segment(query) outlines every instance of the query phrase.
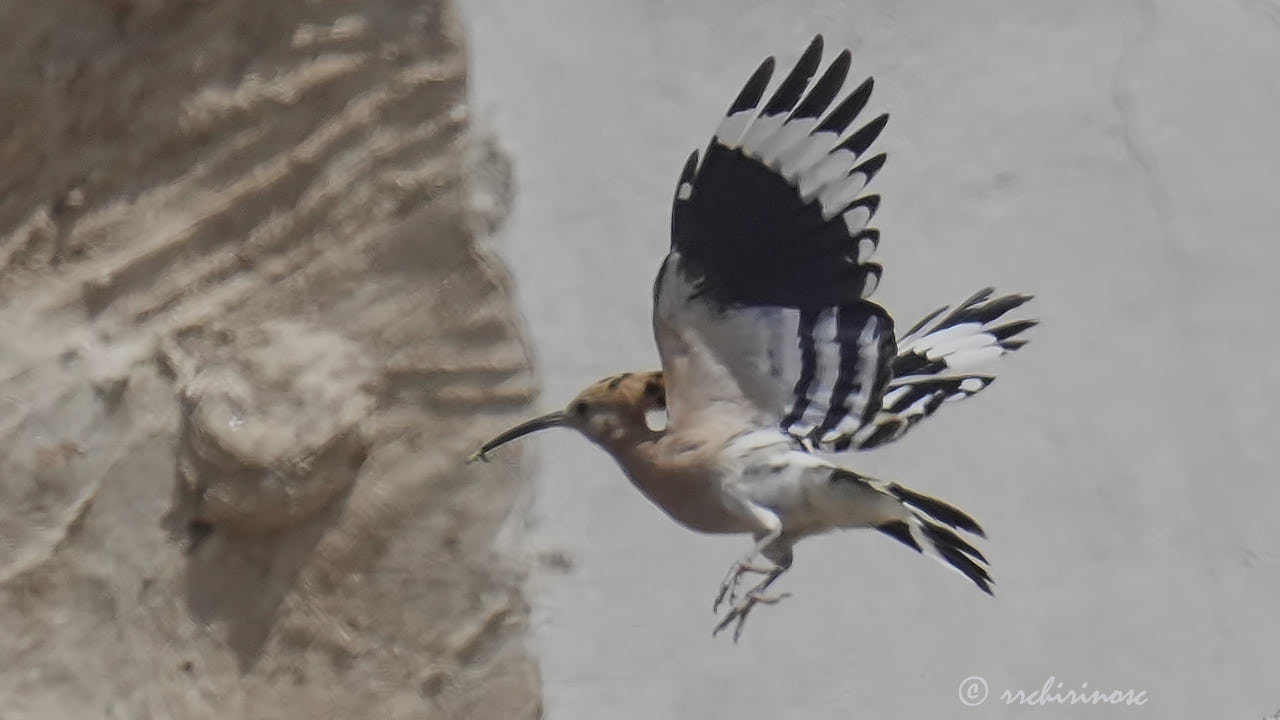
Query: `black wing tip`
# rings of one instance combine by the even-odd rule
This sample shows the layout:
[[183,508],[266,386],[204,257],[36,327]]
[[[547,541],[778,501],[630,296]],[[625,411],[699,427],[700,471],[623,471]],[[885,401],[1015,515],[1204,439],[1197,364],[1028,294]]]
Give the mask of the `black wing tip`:
[[[1033,300],[1035,296],[1030,294],[1018,293],[1009,293],[989,301],[991,303],[1008,303],[1010,310],[1021,306]],[[994,292],[994,287],[989,291]]]
[[1003,341],[1037,326],[1041,322],[1037,319],[1025,319],[1023,320],[1013,321],[987,331],[999,341]]
[[[854,123],[869,97],[874,82],[868,77],[830,112],[825,110],[843,91],[853,53],[843,49],[815,81],[822,64],[823,36],[818,34],[772,93],[766,87],[779,65],[774,57],[764,59],[739,93],[700,159],[688,162],[677,190],[672,219],[672,243],[695,270],[699,289],[725,303],[796,307],[838,305],[864,299],[876,290],[881,272],[878,266],[859,266],[854,250],[866,259],[868,242],[849,244],[865,230],[881,205],[878,193],[845,200],[872,180],[888,160],[883,152],[861,157],[888,121],[885,113],[845,138],[844,129]],[[803,175],[821,162],[819,149],[831,157],[842,143],[858,152],[841,154],[820,173]],[[840,178],[825,179],[828,172],[844,176],[863,175],[843,185]],[[833,130],[837,136],[807,143],[814,134]],[[784,133],[780,130],[799,117],[806,120]],[[828,196],[816,194],[830,188]]]
[[828,132],[843,133],[868,103],[874,88],[874,78],[868,77],[843,99],[829,115],[820,123],[814,132]]
[[795,67],[796,70],[810,66],[812,66],[812,70],[808,73],[810,77],[816,70],[820,63],[824,51],[825,43],[824,36],[820,33],[816,33],[810,41],[800,56]]
[[815,54],[820,58],[825,44],[824,36],[820,33],[816,33],[810,42],[802,56],[802,58]]
[[852,151],[855,155],[860,156],[866,152],[879,136],[887,125],[890,117],[889,113],[883,113],[864,125],[847,138],[839,147]]
[[755,108],[762,97],[776,66],[776,60],[772,55],[763,60],[747,81],[725,115],[731,115]]
[[[985,326],[996,321],[1030,301],[1034,296],[1021,294],[1009,294],[991,298],[990,295],[994,292],[994,288],[987,288],[973,298],[981,298],[976,300],[972,299],[959,307],[942,324],[943,326],[967,322],[978,322]],[[1028,320],[1017,320],[1000,327],[1017,327],[1008,333],[1010,335],[1026,329],[1031,326],[1018,326]]]
[[[961,322],[968,312],[987,300],[995,291],[994,287],[988,286],[974,293],[964,301],[956,305],[930,332]],[[996,300],[991,303],[1000,302]]]
[[948,311],[949,306],[943,306],[936,309],[925,316],[902,335],[903,338],[914,335],[939,316]]
[[[877,193],[862,196],[856,199],[840,212],[842,213],[855,208],[862,207],[867,207],[870,212],[868,223],[878,210],[881,202],[881,196]],[[869,229],[875,230],[874,227]]]
[[881,152],[860,163],[854,168],[852,172],[857,173],[862,173],[866,178],[866,182],[870,183],[887,162],[887,153]]
[[792,110],[800,100],[809,82],[820,66],[823,49],[823,40],[820,34],[815,36],[794,66],[770,98],[762,112],[762,116],[772,116]]
[[680,177],[680,182],[691,182],[694,178],[700,155],[699,151],[695,149],[689,155],[682,169]]
[[988,300],[995,292],[995,287],[989,286],[976,292],[963,302],[956,306],[956,310],[961,311]]
[[852,61],[852,54],[846,49],[838,55],[800,103],[792,115],[796,118],[818,118],[826,111],[846,80]]
[[843,66],[846,72],[852,66],[852,53],[848,48],[841,50],[832,61],[832,66]]

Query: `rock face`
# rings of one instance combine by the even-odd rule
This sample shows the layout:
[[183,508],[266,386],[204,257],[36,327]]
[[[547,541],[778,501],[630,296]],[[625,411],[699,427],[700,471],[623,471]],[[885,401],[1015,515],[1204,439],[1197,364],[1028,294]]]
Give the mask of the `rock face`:
[[522,645],[527,615],[518,573],[493,550],[493,539],[516,499],[512,469],[467,467],[468,451],[534,396],[530,363],[501,273],[474,242],[501,222],[509,192],[501,155],[469,133],[464,50],[453,10],[446,1],[198,2],[54,0],[3,5],[0,15],[0,233],[0,715],[7,720],[74,717],[289,718],[536,717],[540,711],[537,672]]

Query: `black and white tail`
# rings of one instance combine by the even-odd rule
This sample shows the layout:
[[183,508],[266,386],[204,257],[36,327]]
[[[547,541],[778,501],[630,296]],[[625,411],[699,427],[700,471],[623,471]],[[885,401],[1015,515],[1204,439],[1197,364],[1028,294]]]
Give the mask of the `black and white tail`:
[[918,422],[931,415],[946,402],[971,397],[990,385],[995,379],[993,375],[967,372],[970,368],[1016,350],[1028,342],[1021,334],[1039,323],[1034,319],[1002,320],[1010,312],[1032,299],[1031,295],[1013,294],[992,298],[994,288],[985,288],[951,310],[945,306],[926,316],[897,341],[898,354],[891,363],[892,375],[883,395],[881,408],[870,424],[861,430],[855,440],[856,448],[869,449],[899,438]]
[[991,594],[992,580],[987,568],[987,560],[979,550],[961,536],[958,531],[985,538],[984,530],[969,514],[939,499],[913,491],[898,484],[860,475],[844,468],[834,468],[830,476],[833,487],[843,489],[827,498],[822,507],[835,512],[837,527],[873,527],[919,552],[931,556],[964,575],[986,593]]
[[911,490],[894,483],[888,483],[882,489],[896,498],[910,511],[910,519],[894,521],[880,525],[877,529],[919,552],[932,555],[973,582],[980,589],[991,595],[993,581],[987,569],[987,561],[984,555],[955,531],[960,530],[985,538],[985,532],[972,517],[944,501]]

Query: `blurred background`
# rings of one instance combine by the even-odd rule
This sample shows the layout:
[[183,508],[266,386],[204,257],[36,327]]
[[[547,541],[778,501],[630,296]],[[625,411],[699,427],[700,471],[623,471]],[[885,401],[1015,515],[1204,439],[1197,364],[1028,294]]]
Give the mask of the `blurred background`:
[[[0,383],[0,718],[464,718],[858,717],[1264,717],[1280,708],[1274,602],[1280,591],[1274,341],[1279,112],[1280,4],[1271,0],[916,3],[627,0],[207,2],[56,0],[0,4]],[[1033,343],[995,368],[1000,382],[881,449],[844,458],[853,467],[945,498],[973,513],[988,530],[995,599],[875,533],[846,533],[805,541],[781,587],[794,596],[753,615],[740,644],[710,637],[714,588],[746,540],[690,534],[647,505],[605,454],[571,433],[545,433],[500,451],[489,466],[464,463],[479,442],[517,419],[555,408],[601,375],[658,366],[649,326],[652,277],[668,247],[669,202],[688,151],[703,146],[746,77],[767,54],[788,66],[817,32],[877,82],[870,110],[893,115],[877,146],[890,156],[876,183],[885,274],[876,298],[903,324],[986,285],[1035,294]],[[1023,706],[1000,695],[1051,689],[1145,692],[1143,706]]]

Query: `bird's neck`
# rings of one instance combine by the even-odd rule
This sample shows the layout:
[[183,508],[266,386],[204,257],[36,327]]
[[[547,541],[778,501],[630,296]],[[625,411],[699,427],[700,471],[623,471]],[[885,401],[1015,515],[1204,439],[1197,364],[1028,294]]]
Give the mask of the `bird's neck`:
[[631,467],[641,467],[652,462],[653,449],[665,436],[665,431],[655,431],[644,425],[636,426],[628,426],[617,428],[606,437],[597,439],[597,443],[614,457],[614,458],[629,474]]
[[661,506],[666,507],[666,487],[670,484],[671,470],[668,463],[664,461],[665,431],[651,431],[646,427],[642,433],[638,431],[614,438],[609,442],[600,443],[613,457],[627,476],[631,483],[650,499]]
[[682,476],[695,469],[690,467],[690,448],[677,436],[666,431],[654,431],[646,428],[645,433],[634,436],[628,440],[606,447],[633,483],[643,492],[656,501],[656,495],[663,495],[666,487],[673,484],[683,484]]

